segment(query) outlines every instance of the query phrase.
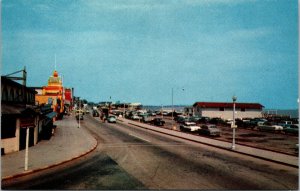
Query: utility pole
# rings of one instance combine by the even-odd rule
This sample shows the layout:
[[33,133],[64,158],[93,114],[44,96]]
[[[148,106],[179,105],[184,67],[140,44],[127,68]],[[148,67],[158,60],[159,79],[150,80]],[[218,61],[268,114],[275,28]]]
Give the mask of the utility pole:
[[81,106],[80,97],[78,101],[79,102],[78,105],[79,103],[78,117],[78,128],[80,128],[80,118],[82,114],[83,116],[83,112],[81,115]]
[[235,96],[232,97],[233,103],[233,120],[232,124],[233,134],[232,149],[233,150],[235,150],[235,130],[237,127],[235,124],[235,103],[237,99],[237,97]]

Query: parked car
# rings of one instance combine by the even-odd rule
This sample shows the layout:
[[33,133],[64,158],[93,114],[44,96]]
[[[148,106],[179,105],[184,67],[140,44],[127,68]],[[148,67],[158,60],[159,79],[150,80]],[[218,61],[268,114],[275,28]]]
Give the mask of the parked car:
[[185,116],[180,116],[182,117],[179,117],[176,119],[177,123],[182,124],[186,122],[189,122],[189,118]]
[[177,115],[179,116],[175,116],[174,119],[177,123],[178,121],[179,120],[184,118],[188,118],[186,116],[182,115]]
[[81,110],[76,110],[75,112],[75,116],[77,120],[83,120],[83,111]]
[[107,121],[110,123],[116,123],[117,119],[116,121],[116,117],[111,115],[112,116],[108,116]]
[[142,121],[144,123],[150,123],[152,121],[151,118],[146,115],[142,116],[141,122]]
[[163,111],[162,114],[164,116],[168,116],[170,113],[171,112]]
[[299,128],[299,124],[292,124],[290,125],[286,125],[283,130],[283,132],[287,134],[291,134],[298,135],[299,133],[298,134]]
[[265,123],[262,124],[264,125],[257,126],[257,129],[260,131],[266,131],[275,132],[279,132],[283,130],[283,127],[278,125],[273,125],[273,124],[269,122],[265,122]]
[[140,120],[141,118],[141,117],[137,115],[133,115],[132,114],[131,119],[136,120]]
[[205,124],[209,122],[210,120],[210,118],[208,117],[201,117],[199,120],[200,123],[204,123]]
[[233,119],[228,119],[226,121],[225,119],[225,123],[228,125],[231,125],[233,123]]
[[149,111],[148,114],[150,116],[156,116],[157,115],[156,112],[152,111]]
[[201,118],[197,116],[191,116],[189,119],[190,122],[200,123],[200,120]]
[[151,124],[158,126],[163,126],[165,123],[165,121],[160,118],[154,118],[151,122]]
[[210,124],[221,125],[226,125],[226,122],[220,118],[211,118],[209,122]]
[[201,127],[197,126],[195,122],[184,122],[184,123],[180,125],[180,130],[183,131],[189,131],[194,132],[199,130],[200,128]]
[[97,110],[93,110],[92,114],[94,118],[95,117],[99,117],[99,112]]
[[218,129],[216,125],[203,125],[202,124],[201,129],[198,130],[199,134],[202,134],[212,136],[221,136],[221,130],[219,128]]
[[288,127],[293,124],[292,121],[282,121],[277,124],[279,125],[285,127],[283,128]]

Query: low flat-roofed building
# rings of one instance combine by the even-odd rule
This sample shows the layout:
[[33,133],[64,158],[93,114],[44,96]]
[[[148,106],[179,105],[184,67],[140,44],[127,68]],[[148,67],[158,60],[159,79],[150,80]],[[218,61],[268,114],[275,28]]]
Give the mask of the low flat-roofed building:
[[[193,104],[193,106],[195,115],[202,117],[209,117],[211,118],[216,117],[224,119],[233,119],[233,103],[231,102],[197,102]],[[264,106],[258,103],[235,103],[235,117],[238,118],[251,118],[262,117],[262,111],[264,107]]]

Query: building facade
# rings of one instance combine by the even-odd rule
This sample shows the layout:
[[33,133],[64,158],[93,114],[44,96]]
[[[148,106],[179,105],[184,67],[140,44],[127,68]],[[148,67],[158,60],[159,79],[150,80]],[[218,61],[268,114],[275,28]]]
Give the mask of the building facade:
[[9,153],[25,149],[26,143],[26,128],[30,128],[29,133],[29,146],[35,145],[38,141],[39,119],[39,108],[35,104],[35,91],[8,78],[1,75],[1,141],[1,154]]
[[74,89],[72,88],[73,89],[69,88],[65,88],[64,90],[65,100],[64,99],[65,104],[65,108],[67,113],[68,113],[72,110],[73,106],[73,93]]
[[57,71],[54,71],[52,76],[49,77],[48,81],[48,85],[40,88],[36,88],[34,89],[38,92],[35,96],[36,101],[39,105],[44,104],[50,104],[54,112],[58,113],[57,114],[56,118],[60,119],[63,117],[64,111],[64,99],[65,101],[64,89],[61,77],[59,76]]
[[[221,118],[226,120],[229,119],[233,119],[233,103],[227,102],[196,102],[193,106],[193,108],[195,115],[202,117],[209,117],[211,118],[216,117]],[[238,118],[251,118],[262,117],[262,111],[264,107],[264,106],[258,103],[235,103],[235,117]]]

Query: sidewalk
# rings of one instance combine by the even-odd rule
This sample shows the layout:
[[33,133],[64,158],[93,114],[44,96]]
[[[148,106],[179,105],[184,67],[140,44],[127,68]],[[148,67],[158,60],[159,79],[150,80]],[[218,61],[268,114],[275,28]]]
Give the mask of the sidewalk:
[[84,155],[90,152],[96,148],[97,142],[95,138],[91,135],[83,128],[78,128],[78,126],[74,116],[70,115],[71,116],[65,116],[63,120],[56,121],[54,124],[57,126],[55,132],[54,136],[52,136],[50,140],[43,140],[39,142],[35,146],[29,147],[29,154],[28,170],[24,172],[25,150],[8,154],[1,156],[1,170],[2,180],[8,179],[28,174],[45,169],[50,168],[74,159]]
[[229,150],[233,152],[239,153],[250,156],[270,161],[295,167],[299,167],[299,158],[296,156],[289,155],[275,152],[262,149],[236,144],[235,145],[235,150],[231,150],[231,143],[217,140],[194,135],[185,133],[178,131],[167,129],[146,124],[122,118],[117,119],[122,122],[134,125],[139,127],[158,132],[176,137],[179,137],[188,140],[220,148]]

